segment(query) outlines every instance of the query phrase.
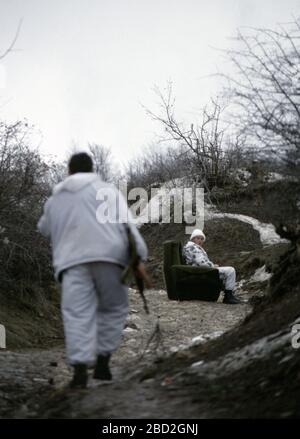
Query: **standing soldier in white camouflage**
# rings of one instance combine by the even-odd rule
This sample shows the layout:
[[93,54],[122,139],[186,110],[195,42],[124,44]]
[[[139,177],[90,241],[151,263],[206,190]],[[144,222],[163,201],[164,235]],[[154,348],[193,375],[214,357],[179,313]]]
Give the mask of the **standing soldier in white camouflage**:
[[[97,174],[93,173],[93,162],[87,153],[80,153],[72,156],[69,162],[69,176],[54,188],[52,196],[45,203],[43,215],[38,224],[38,228],[43,234],[51,239],[55,277],[62,285],[62,309],[68,362],[74,367],[74,375],[70,385],[74,387],[86,387],[88,379],[88,366],[95,364],[94,379],[110,380],[112,377],[109,366],[110,357],[119,345],[128,311],[128,289],[121,281],[122,273],[130,258],[126,225],[120,221],[112,221],[100,217],[107,209],[100,209],[104,202],[103,198],[99,201],[97,196],[100,191],[111,194],[106,201],[106,205],[113,210],[116,200],[121,218],[130,218],[126,202],[120,192],[112,185],[104,182]],[[142,261],[147,258],[147,247],[135,225],[130,223],[130,231],[135,240],[137,253]],[[140,262],[136,270],[144,270],[143,262]]]

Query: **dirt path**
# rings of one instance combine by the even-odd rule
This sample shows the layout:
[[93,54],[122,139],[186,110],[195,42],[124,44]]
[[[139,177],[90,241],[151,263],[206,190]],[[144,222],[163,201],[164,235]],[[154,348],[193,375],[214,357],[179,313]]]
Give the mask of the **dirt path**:
[[[189,390],[186,386],[173,388],[167,374],[158,380],[153,378],[153,366],[161,361],[166,355],[177,351],[178,358],[188,356],[187,346],[204,342],[210,338],[217,336],[239,324],[251,310],[249,303],[234,306],[200,301],[184,302],[169,301],[164,290],[151,290],[146,293],[151,313],[148,317],[144,312],[141,299],[134,290],[130,290],[130,311],[122,344],[112,360],[112,370],[114,378],[112,383],[99,383],[90,378],[88,390],[72,391],[67,388],[72,371],[65,363],[63,347],[49,350],[25,350],[21,352],[1,351],[0,356],[1,379],[0,384],[0,416],[14,418],[43,417],[58,418],[62,417],[71,418],[81,417],[90,418],[181,418],[183,413],[183,407],[189,407],[188,411],[184,409],[185,417],[210,417],[211,413],[207,412],[208,408],[204,404],[199,416],[199,405],[195,414],[192,403]],[[240,292],[241,297],[248,298],[247,293]]]

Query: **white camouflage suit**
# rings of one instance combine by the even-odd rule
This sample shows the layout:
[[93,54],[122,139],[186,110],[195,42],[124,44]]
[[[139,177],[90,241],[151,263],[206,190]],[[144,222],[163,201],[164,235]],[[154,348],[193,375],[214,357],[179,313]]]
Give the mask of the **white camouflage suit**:
[[222,281],[226,290],[234,291],[235,287],[236,279],[236,273],[234,268],[230,266],[219,267],[215,267],[213,262],[210,261],[206,252],[203,248],[192,241],[190,241],[183,247],[183,256],[185,260],[188,265],[209,267],[218,269],[220,278]]
[[[110,191],[111,196],[106,203],[111,203],[111,207],[116,205],[116,199],[123,219],[127,215],[131,218],[126,202],[120,193],[115,187],[104,182],[95,173],[75,173],[54,188],[52,196],[45,203],[43,215],[37,226],[43,235],[51,238],[55,278],[62,281],[62,296],[61,305],[65,332],[67,359],[70,364],[94,364],[97,354],[107,355],[116,350],[121,340],[123,330],[128,311],[128,288],[120,282],[123,269],[129,262],[129,252],[127,232],[124,223],[108,221],[101,223],[101,217],[105,216],[106,208],[101,208],[105,204],[101,191]],[[135,225],[131,223],[130,228],[136,242],[137,252],[143,261],[147,256],[147,247]]]

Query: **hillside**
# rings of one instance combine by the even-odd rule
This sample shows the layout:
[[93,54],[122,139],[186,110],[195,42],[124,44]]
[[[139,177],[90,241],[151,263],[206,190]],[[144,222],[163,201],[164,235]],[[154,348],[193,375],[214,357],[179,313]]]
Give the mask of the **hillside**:
[[[85,418],[240,418],[299,417],[299,352],[291,347],[291,329],[299,317],[300,293],[299,238],[294,239],[292,244],[277,237],[277,241],[270,244],[262,243],[262,229],[255,229],[248,223],[233,217],[215,217],[205,222],[206,248],[211,259],[220,264],[233,264],[238,270],[238,295],[247,302],[235,306],[223,305],[221,296],[218,303],[196,301],[186,302],[168,301],[162,280],[162,242],[167,239],[178,239],[184,242],[187,238],[182,225],[146,225],[141,229],[149,246],[150,254],[148,268],[152,275],[155,289],[146,292],[151,314],[145,315],[141,299],[134,290],[130,290],[130,311],[126,326],[122,345],[113,358],[112,368],[115,379],[111,384],[98,384],[91,379],[87,391],[69,391],[66,386],[71,376],[71,370],[65,364],[62,340],[54,347],[38,336],[30,349],[23,349],[9,334],[23,334],[24,340],[36,327],[36,334],[43,327],[50,337],[59,337],[62,329],[57,320],[58,297],[53,295],[53,314],[45,314],[48,327],[43,325],[43,316],[32,320],[33,311],[22,307],[22,328],[8,319],[8,350],[0,352],[0,362],[2,374],[0,413],[2,417]],[[271,231],[262,212],[254,217],[264,222],[261,227]],[[243,211],[232,205],[232,210],[249,216],[253,207],[247,211],[245,202]],[[266,199],[268,193],[273,197],[273,191],[264,191]],[[11,350],[10,341],[16,349]],[[27,330],[29,320],[31,329]]]

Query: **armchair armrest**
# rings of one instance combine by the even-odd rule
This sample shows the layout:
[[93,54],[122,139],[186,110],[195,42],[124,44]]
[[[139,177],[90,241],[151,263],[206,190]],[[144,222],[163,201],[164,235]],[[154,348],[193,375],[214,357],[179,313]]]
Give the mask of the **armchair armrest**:
[[219,282],[219,273],[217,269],[209,267],[198,267],[186,265],[172,265],[171,270],[172,276],[175,283],[180,282],[186,282],[190,283],[197,282],[201,281],[201,279],[214,279]]
[[217,272],[219,271],[215,268],[202,266],[180,265],[172,265],[171,270],[183,275],[188,275],[190,274],[194,276],[194,275],[206,273],[211,272]]

